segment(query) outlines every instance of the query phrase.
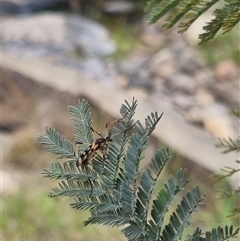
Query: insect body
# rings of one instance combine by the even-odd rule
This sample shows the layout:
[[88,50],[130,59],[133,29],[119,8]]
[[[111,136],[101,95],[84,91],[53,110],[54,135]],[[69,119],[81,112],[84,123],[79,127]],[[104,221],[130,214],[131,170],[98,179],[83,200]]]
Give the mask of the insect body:
[[[98,151],[100,151],[104,154],[103,155],[104,160],[106,157],[106,153],[108,145],[108,143],[113,141],[111,138],[114,136],[124,132],[128,131],[130,128],[122,132],[119,132],[112,135],[112,134],[111,130],[108,131],[106,137],[103,137],[103,134],[100,133],[96,131],[91,127],[90,127],[92,131],[96,133],[99,137],[98,139],[97,139],[91,144],[89,146],[78,158],[77,162],[76,163],[77,168],[79,168],[80,165],[82,168],[88,165],[92,160],[95,156],[99,155]],[[125,118],[125,115],[123,118],[117,119],[106,124],[105,128],[107,129],[109,125],[119,121]],[[74,143],[77,144],[82,144],[84,143],[78,142]]]
[[[108,144],[108,142],[112,142],[112,138],[111,140],[109,135],[105,138],[101,137],[97,139],[81,154],[76,163],[76,166],[79,167],[79,166],[84,167],[89,164],[89,162],[93,159],[99,149],[100,150],[104,153],[105,156],[106,149]],[[75,143],[77,144],[81,144],[83,143],[77,142]]]

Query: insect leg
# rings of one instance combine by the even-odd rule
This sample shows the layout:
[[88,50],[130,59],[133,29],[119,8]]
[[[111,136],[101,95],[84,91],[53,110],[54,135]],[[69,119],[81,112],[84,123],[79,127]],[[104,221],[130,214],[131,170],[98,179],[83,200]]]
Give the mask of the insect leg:
[[134,127],[138,122],[137,120],[136,123],[132,126],[131,126],[125,130],[114,134],[110,136],[112,137],[122,133],[125,133]]
[[106,127],[107,130],[108,126],[108,125],[118,122],[122,120],[126,117],[127,114],[122,117],[123,118],[116,119],[112,121],[107,123],[105,127]]
[[95,130],[91,127],[89,128],[95,133],[101,137],[101,134]]

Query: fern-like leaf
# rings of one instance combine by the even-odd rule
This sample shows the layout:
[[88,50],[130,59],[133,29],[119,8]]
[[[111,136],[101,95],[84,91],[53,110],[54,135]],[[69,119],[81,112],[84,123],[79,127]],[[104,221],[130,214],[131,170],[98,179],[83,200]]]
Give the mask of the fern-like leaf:
[[45,150],[54,154],[58,156],[59,159],[73,157],[74,153],[73,152],[73,145],[68,139],[63,136],[62,136],[57,132],[56,132],[54,128],[50,127],[46,127],[46,134],[44,135],[40,135],[37,137],[37,141],[42,144],[44,145]]
[[199,189],[200,188],[197,187],[193,188],[192,192],[188,192],[186,196],[184,196],[181,202],[177,207],[175,213],[174,211],[170,217],[170,220],[168,224],[164,227],[162,234],[162,239],[163,241],[167,241],[181,239],[183,231],[189,224],[189,220],[191,215],[196,209],[198,205],[202,203],[205,197],[205,195],[200,195]]
[[225,153],[227,153],[232,151],[236,151],[239,152],[240,150],[240,138],[236,139],[237,140],[233,140],[230,138],[227,139],[223,138],[221,139],[219,139],[219,144],[216,145],[216,147],[220,147],[226,149],[222,152]]
[[234,0],[228,1],[230,0],[225,0],[225,4],[222,9],[216,9],[213,14],[215,15],[215,18],[208,22],[206,26],[202,27],[205,31],[205,33],[198,35],[201,40],[200,44],[208,41],[212,39],[220,29],[223,31],[223,34],[228,32],[235,26],[239,23],[240,19],[240,4],[239,0]]
[[148,231],[147,229],[148,227],[147,222],[144,220],[147,220],[147,216],[149,212],[150,203],[153,190],[153,189],[160,174],[163,169],[163,168],[171,156],[172,155],[171,151],[167,148],[163,148],[158,151],[156,155],[152,160],[150,164],[150,168],[144,171],[138,189],[138,194],[136,206],[135,213],[136,216],[139,221],[138,229],[145,233],[149,232]]
[[[72,106],[68,106],[68,110],[71,115],[73,116],[72,121],[74,126],[74,130],[76,133],[75,138],[76,142],[80,142],[84,144],[89,144],[93,142],[93,136],[92,131],[90,128],[92,125],[92,119],[90,110],[91,110],[90,104],[84,99],[80,101],[79,100],[79,105],[76,107]],[[84,151],[86,147],[84,145],[80,146],[80,151]]]
[[218,228],[214,228],[210,231],[206,232],[204,236],[204,234],[199,228],[195,229],[193,235],[191,236],[189,235],[186,241],[223,241],[228,240],[231,238],[236,238],[236,237],[239,232],[240,228],[234,229],[233,225],[229,226],[226,226],[223,228],[219,226]]
[[[130,129],[132,124],[133,124],[133,116],[135,112],[137,106],[137,102],[133,99],[131,104],[129,104],[126,100],[125,103],[120,107],[120,112],[124,118],[124,122],[120,122],[118,123],[121,129],[114,128],[116,134],[118,133],[120,134],[113,137],[113,142],[109,144],[108,150],[107,154],[108,158],[107,162],[103,169],[102,174],[104,174],[103,177],[103,182],[106,187],[113,190],[116,185],[116,181],[118,180],[119,172],[119,164],[125,157],[125,148],[128,141],[128,134],[123,130],[127,130]],[[114,194],[117,195],[117,193]]]
[[[181,33],[187,31],[190,26],[204,13],[210,9],[211,7],[220,2],[220,0],[155,0],[149,0],[144,11],[149,12],[148,18],[149,24],[155,23],[164,16],[168,16],[165,19],[164,28],[168,29],[172,27],[178,23],[179,31]],[[208,23],[203,27],[204,33],[199,35],[200,40],[201,40],[200,44],[208,41],[214,37],[219,30],[223,30],[223,33],[229,32],[232,28],[238,24],[240,20],[240,4],[239,0],[225,0],[225,5],[221,9],[217,9],[212,13],[215,17]]]
[[92,191],[92,186],[89,181],[83,182],[74,182],[71,180],[67,180],[65,181],[61,181],[59,184],[59,188],[53,188],[52,190],[53,192],[48,195],[51,197],[56,197],[60,196],[65,197],[65,196],[70,197],[89,197],[90,195],[99,196],[104,195],[106,192],[104,190],[95,188]]
[[117,227],[125,225],[130,220],[126,217],[122,216],[114,215],[111,213],[110,215],[106,214],[104,215],[94,216],[90,217],[87,221],[84,221],[84,224],[85,226],[91,224],[98,224],[107,225],[111,227]]
[[162,115],[158,116],[157,113],[152,114],[146,118],[146,124],[145,128],[138,122],[135,129],[136,133],[130,137],[129,142],[129,146],[127,150],[127,154],[124,163],[124,169],[122,182],[121,187],[121,192],[120,201],[125,208],[126,214],[130,216],[133,214],[135,206],[137,200],[135,196],[136,190],[136,184],[139,177],[139,163],[142,158],[142,152],[146,149],[148,140],[150,135],[155,128],[160,119],[161,119]]
[[178,183],[176,184],[171,176],[169,177],[168,182],[164,184],[164,187],[160,190],[158,194],[157,199],[153,200],[153,204],[151,212],[152,219],[150,220],[148,228],[149,230],[149,235],[155,237],[155,240],[158,240],[160,237],[164,222],[164,216],[165,218],[167,211],[168,213],[168,208],[174,198],[185,186],[189,181],[190,180],[186,178],[185,171],[181,168],[178,172]]
[[77,172],[76,170],[75,163],[72,164],[74,165],[69,166],[69,163],[63,163],[63,167],[60,163],[56,162],[58,163],[51,163],[49,169],[50,170],[44,169],[43,172],[43,177],[52,179],[61,180],[81,181],[85,181],[89,180],[90,176],[83,172]]

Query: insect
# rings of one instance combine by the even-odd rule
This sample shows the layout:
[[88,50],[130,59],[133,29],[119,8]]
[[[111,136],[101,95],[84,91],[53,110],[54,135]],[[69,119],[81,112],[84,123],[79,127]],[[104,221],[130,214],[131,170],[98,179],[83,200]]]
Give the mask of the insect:
[[[103,158],[106,159],[106,155],[108,144],[113,141],[112,138],[114,136],[125,132],[134,127],[131,127],[124,131],[113,134],[112,131],[112,130],[107,131],[109,125],[120,121],[124,119],[126,115],[123,117],[107,123],[105,127],[106,131],[105,133],[107,133],[105,137],[103,134],[96,131],[91,127],[90,128],[91,130],[99,136],[99,138],[98,138],[94,141],[88,147],[78,158],[76,164],[76,165],[78,169],[80,165],[83,168],[89,164],[94,158],[95,156],[99,155],[98,151],[101,151],[103,154]],[[76,145],[81,144],[85,144],[81,142],[77,142],[75,143]]]
[[[112,129],[108,130],[108,126],[117,122],[119,122],[124,119],[126,115],[119,119],[117,119],[107,123],[105,126],[105,134],[97,132],[90,126],[91,131],[97,134],[99,137],[91,143],[83,153],[79,156],[78,157],[74,154],[77,158],[76,165],[76,166],[79,170],[79,167],[83,168],[87,166],[98,155],[100,155],[98,151],[100,151],[103,155],[103,161],[105,161],[107,156],[107,149],[109,142],[113,141],[112,137],[119,134],[124,133],[125,133],[136,125],[137,122],[132,126],[121,132],[118,132],[113,134]],[[89,197],[92,197],[93,185],[90,179],[88,177],[88,181],[91,187],[91,189]],[[85,144],[81,142],[76,142],[75,145],[76,148],[78,144]]]

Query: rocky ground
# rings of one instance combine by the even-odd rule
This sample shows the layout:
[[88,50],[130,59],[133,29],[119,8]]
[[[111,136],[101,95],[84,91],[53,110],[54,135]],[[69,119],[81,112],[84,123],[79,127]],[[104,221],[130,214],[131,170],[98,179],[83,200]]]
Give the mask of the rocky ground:
[[135,118],[142,120],[152,111],[164,112],[164,118],[155,132],[155,137],[163,141],[183,156],[203,167],[217,172],[222,166],[232,166],[234,160],[238,158],[236,154],[220,155],[221,150],[214,147],[218,137],[229,137],[234,138],[238,135],[239,125],[235,119],[229,115],[230,108],[239,108],[239,77],[240,69],[234,61],[227,59],[218,63],[214,69],[210,69],[201,57],[197,50],[186,36],[180,36],[174,31],[166,33],[157,25],[148,27],[143,20],[140,27],[139,37],[133,50],[123,59],[105,58],[117,52],[117,44],[112,40],[111,35],[105,26],[87,18],[67,13],[40,12],[36,14],[18,15],[6,15],[3,19],[3,26],[1,35],[2,43],[2,78],[1,82],[2,90],[1,104],[3,112],[2,124],[3,168],[8,169],[7,158],[18,138],[27,133],[31,140],[48,125],[54,126],[71,139],[73,135],[66,106],[70,104],[76,105],[78,98],[84,97],[88,99],[99,109],[114,117],[118,115],[118,110],[124,99],[131,100],[133,95],[139,102],[139,108]]

